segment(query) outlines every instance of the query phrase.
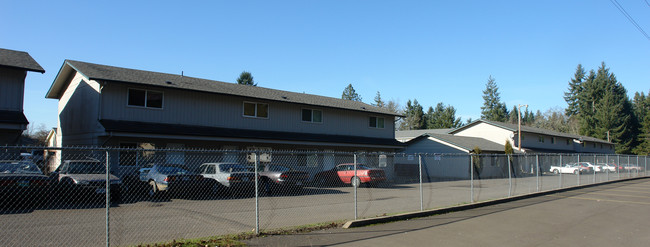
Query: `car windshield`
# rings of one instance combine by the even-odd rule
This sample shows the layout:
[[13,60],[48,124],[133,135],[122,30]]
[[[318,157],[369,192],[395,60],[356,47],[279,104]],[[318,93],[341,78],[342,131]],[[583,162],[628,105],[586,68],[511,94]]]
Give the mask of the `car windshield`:
[[163,166],[159,166],[157,170],[161,173],[167,175],[184,175],[189,173],[189,171],[183,167],[179,166],[165,165]]
[[34,164],[30,162],[0,162],[0,173],[11,174],[42,174],[39,168]]
[[219,168],[221,171],[236,172],[246,172],[250,171],[248,168],[242,165],[238,164],[221,164],[220,163]]
[[90,161],[91,162],[69,162],[68,165],[68,173],[71,174],[105,174],[106,172],[105,166],[98,162],[94,162]]

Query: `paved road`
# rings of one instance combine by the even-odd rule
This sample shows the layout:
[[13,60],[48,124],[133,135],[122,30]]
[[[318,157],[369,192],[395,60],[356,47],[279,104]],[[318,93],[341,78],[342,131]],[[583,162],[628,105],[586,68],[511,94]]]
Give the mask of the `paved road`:
[[[255,227],[255,199],[249,197],[235,198],[173,199],[161,201],[150,201],[140,197],[110,208],[110,230],[111,244],[119,246],[166,241],[183,238],[194,238],[253,231]],[[420,186],[416,184],[401,184],[377,188],[359,188],[357,211],[359,218],[371,217],[388,214],[417,211],[422,207],[429,209],[505,197],[558,188],[603,181],[619,178],[609,174],[581,175],[579,181],[576,175],[528,177],[514,179],[511,184],[507,179],[492,179],[475,181],[473,185],[468,181],[430,182],[422,185],[423,200],[420,202]],[[105,246],[106,232],[106,211],[100,202],[95,204],[82,203],[70,204],[58,204],[51,207],[21,212],[0,211],[0,246]],[[341,220],[354,220],[354,208],[353,187],[315,188],[308,187],[299,195],[281,194],[276,196],[259,198],[261,230]]]
[[596,186],[474,209],[429,217],[358,228],[328,230],[296,235],[258,238],[246,242],[253,246],[491,246],[648,246],[650,242],[650,179],[646,178]]

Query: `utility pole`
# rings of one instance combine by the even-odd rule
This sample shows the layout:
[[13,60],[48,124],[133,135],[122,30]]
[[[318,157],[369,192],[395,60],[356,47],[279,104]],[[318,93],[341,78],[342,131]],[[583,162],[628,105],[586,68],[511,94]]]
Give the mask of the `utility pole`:
[[518,107],[518,150],[521,151],[521,107],[524,106],[525,106],[527,110],[528,106],[527,104],[525,105],[519,104]]

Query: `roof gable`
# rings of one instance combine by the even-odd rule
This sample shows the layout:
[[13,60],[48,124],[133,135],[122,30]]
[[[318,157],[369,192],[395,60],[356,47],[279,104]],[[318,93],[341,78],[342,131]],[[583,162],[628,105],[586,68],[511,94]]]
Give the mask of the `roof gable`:
[[26,52],[4,49],[0,48],[0,66],[15,68],[22,69],[29,71],[44,73],[46,71]]
[[196,91],[274,101],[342,109],[394,116],[400,116],[399,114],[391,112],[386,109],[377,107],[361,102],[340,99],[316,95],[278,90],[261,87],[236,84],[172,74],[131,69],[95,64],[70,60],[66,60],[46,96],[48,98],[59,98],[66,86],[70,77],[70,73],[77,71],[90,80],[136,84],[175,89]]
[[[471,152],[476,146],[483,151],[492,152],[504,152],[506,146],[481,138],[475,137],[457,136],[448,134],[426,133],[418,137],[407,142],[407,145],[413,142],[421,140],[424,138],[434,138],[439,142],[448,144],[448,146],[452,146],[456,148],[460,148],[467,152]],[[520,151],[515,150],[516,154]]]
[[[525,133],[529,133],[545,135],[550,136],[562,137],[574,139],[582,141],[588,141],[600,143],[611,144],[613,143],[607,141],[596,138],[585,136],[576,135],[554,131],[545,129],[527,126],[521,125],[521,131]],[[461,131],[472,127],[482,123],[488,124],[497,127],[510,131],[517,132],[518,130],[518,125],[514,124],[479,119],[469,124],[459,128],[453,130],[448,133],[455,134]]]

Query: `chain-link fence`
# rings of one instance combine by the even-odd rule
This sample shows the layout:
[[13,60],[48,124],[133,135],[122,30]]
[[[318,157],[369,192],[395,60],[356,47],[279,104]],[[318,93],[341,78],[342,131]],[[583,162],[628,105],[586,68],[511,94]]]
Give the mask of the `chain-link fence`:
[[0,152],[0,240],[3,246],[122,246],[246,232],[257,232],[279,228],[326,222],[364,218],[438,208],[615,180],[646,176],[647,156],[577,154],[499,155],[347,153],[255,150],[196,150],[162,149],[5,147]]

